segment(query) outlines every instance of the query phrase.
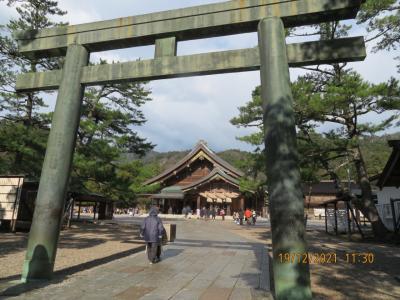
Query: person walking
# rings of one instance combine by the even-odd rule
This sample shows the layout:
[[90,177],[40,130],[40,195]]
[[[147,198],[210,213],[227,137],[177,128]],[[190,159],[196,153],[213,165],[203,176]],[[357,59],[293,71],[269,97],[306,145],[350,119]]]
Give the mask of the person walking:
[[251,224],[251,221],[252,213],[249,208],[247,208],[244,214],[246,219],[246,224],[249,225]]
[[149,212],[149,216],[145,218],[141,226],[140,231],[140,236],[143,237],[146,243],[148,259],[151,265],[152,264],[160,261],[162,237],[165,231],[163,226],[162,221],[158,216],[158,211],[156,207],[152,207]]
[[223,222],[225,219],[225,212],[224,208],[221,208],[220,214],[222,218]]
[[243,225],[243,223],[244,213],[242,209],[240,209],[238,214],[239,218],[239,225]]
[[234,211],[233,216],[233,221],[234,223],[239,224],[239,222],[238,215],[236,211]]
[[208,207],[206,207],[205,210],[205,220],[208,221],[210,216],[210,211]]
[[256,211],[253,209],[252,212],[252,224],[255,226],[257,215]]
[[211,209],[212,220],[216,221],[215,220],[216,216],[216,209],[217,208],[213,207]]
[[200,219],[201,215],[200,217],[200,208],[198,208],[197,207],[196,212],[197,219]]
[[190,205],[186,206],[186,219],[189,215],[189,219],[191,219],[192,214],[192,210],[190,206],[188,206]]

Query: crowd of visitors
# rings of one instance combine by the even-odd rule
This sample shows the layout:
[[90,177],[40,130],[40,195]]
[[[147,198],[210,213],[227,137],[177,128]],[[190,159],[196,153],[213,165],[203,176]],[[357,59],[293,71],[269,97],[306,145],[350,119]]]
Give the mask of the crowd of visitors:
[[254,225],[256,224],[257,216],[257,212],[253,209],[254,210],[250,210],[248,207],[245,211],[241,210],[237,211],[239,212],[234,212],[233,217],[234,222],[239,225],[243,225],[245,221],[247,225]]
[[[192,210],[190,206],[187,206],[182,208],[182,214],[186,218],[190,218],[195,217],[196,219],[209,220],[215,220],[217,216],[220,216],[223,221],[226,215],[230,215],[230,211],[224,207],[214,206],[198,208],[194,211]],[[244,222],[248,225],[255,225],[257,218],[257,212],[253,209],[247,208],[245,211],[241,210],[233,213],[233,220],[238,224],[243,226]]]
[[140,213],[140,211],[138,207],[134,208],[117,208],[114,210],[114,214],[118,215],[127,214],[131,216],[139,215]]
[[[217,206],[213,206],[207,207],[204,206],[203,208],[197,208],[195,211],[195,216],[197,219],[212,220],[216,220],[217,215],[218,216],[222,216],[222,220],[225,220],[226,210],[226,208]],[[182,213],[185,217],[186,218],[190,218],[194,215],[194,211],[192,210],[190,206],[187,206],[182,209]]]
[[[217,215],[223,220],[225,220],[225,216],[231,214],[230,208],[222,207],[215,205],[216,206],[211,205],[210,207],[203,206],[202,208],[198,208],[194,210],[189,206],[184,206],[181,212],[184,218],[194,218],[208,221],[209,220],[216,220]],[[257,213],[254,209],[246,208],[245,210],[241,210],[233,212],[233,219],[236,224],[241,225],[245,224],[248,225],[255,225],[257,220]],[[138,208],[132,208],[130,209],[116,209],[114,214],[128,214],[132,216],[141,214]],[[173,214],[173,208],[169,206],[168,214]]]

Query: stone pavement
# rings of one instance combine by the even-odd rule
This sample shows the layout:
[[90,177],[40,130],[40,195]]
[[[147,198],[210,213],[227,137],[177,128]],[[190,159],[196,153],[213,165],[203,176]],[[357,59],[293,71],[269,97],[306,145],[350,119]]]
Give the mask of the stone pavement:
[[128,257],[85,271],[66,280],[24,293],[13,299],[115,299],[119,300],[144,299],[154,300],[161,299],[219,299],[236,299],[240,300],[255,299],[270,299],[269,287],[269,264],[267,249],[264,245],[248,240],[229,231],[232,226],[236,226],[232,222],[176,221],[177,227],[177,240],[173,243],[163,247],[163,261],[157,264],[149,265],[144,251]]

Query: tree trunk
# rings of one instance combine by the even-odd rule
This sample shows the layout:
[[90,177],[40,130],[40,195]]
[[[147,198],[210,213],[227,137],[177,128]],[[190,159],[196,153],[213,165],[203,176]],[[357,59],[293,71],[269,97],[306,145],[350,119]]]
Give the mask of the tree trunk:
[[385,239],[385,238],[389,232],[383,223],[380,217],[374,202],[372,198],[372,190],[370,182],[368,176],[364,160],[359,145],[353,152],[353,157],[357,174],[358,180],[358,184],[360,185],[362,201],[356,201],[355,205],[371,223],[374,236],[378,239]]

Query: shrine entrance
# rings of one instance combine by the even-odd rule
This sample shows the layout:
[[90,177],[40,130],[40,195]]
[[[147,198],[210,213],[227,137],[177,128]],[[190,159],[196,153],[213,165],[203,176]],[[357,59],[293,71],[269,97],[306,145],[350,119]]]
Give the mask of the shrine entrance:
[[[52,277],[64,204],[79,121],[82,96],[85,86],[107,83],[164,79],[168,78],[260,70],[261,75],[266,151],[266,168],[269,181],[273,258],[273,272],[276,298],[281,299],[311,299],[309,268],[307,264],[281,263],[278,258],[281,253],[307,253],[303,219],[304,207],[297,160],[296,135],[289,72],[289,67],[296,67],[336,62],[362,61],[366,55],[363,36],[327,41],[285,44],[285,28],[315,24],[329,21],[355,18],[363,0],[237,0],[225,2],[80,25],[44,29],[38,32],[30,31],[18,33],[19,51],[24,55],[35,58],[58,56],[65,56],[64,69],[39,73],[29,73],[18,76],[17,90],[21,92],[59,89],[58,96],[44,162],[22,278],[25,281],[48,279]],[[183,56],[176,56],[178,45],[182,41],[251,32],[257,32],[259,37],[259,46],[254,48]],[[89,55],[93,52],[147,45],[155,44],[155,59],[114,64],[88,66]]]

